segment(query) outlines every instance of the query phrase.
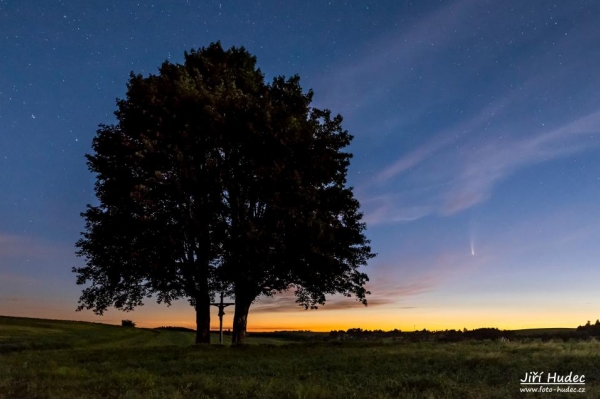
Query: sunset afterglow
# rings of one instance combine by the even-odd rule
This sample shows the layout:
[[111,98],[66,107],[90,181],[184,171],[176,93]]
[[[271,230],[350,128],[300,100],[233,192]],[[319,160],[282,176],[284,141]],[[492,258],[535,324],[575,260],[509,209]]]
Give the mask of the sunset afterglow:
[[[599,2],[490,1],[458,0],[435,2],[239,2],[227,3],[156,1],[151,4],[131,2],[37,2],[35,6],[0,0],[0,25],[3,54],[0,76],[0,315],[76,320],[120,324],[122,319],[133,319],[139,327],[178,326],[195,328],[194,310],[184,299],[168,307],[150,300],[130,314],[111,309],[102,317],[89,311],[75,312],[81,291],[70,268],[84,264],[75,254],[75,244],[85,226],[80,213],[96,202],[93,177],[84,161],[98,125],[114,123],[115,98],[124,96],[129,73],[153,74],[164,60],[183,63],[183,52],[220,40],[224,47],[246,46],[269,81],[278,74],[300,75],[302,88],[315,90],[314,105],[344,116],[343,126],[354,136],[348,182],[360,202],[373,252],[378,254],[363,271],[369,275],[367,308],[350,298],[333,296],[319,310],[304,310],[295,305],[293,291],[259,300],[250,309],[248,331],[299,330],[326,331],[354,328],[410,331],[491,327],[510,329],[575,326],[600,318],[600,244],[600,51]],[[233,307],[225,309],[224,328],[231,328]],[[218,329],[217,308],[212,308],[212,328]]]

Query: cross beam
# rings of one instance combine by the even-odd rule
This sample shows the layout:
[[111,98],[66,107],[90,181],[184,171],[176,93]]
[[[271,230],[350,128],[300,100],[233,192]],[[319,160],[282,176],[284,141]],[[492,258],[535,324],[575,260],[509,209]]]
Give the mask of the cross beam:
[[222,291],[220,294],[220,302],[218,303],[212,303],[209,305],[215,306],[219,308],[219,312],[218,314],[220,322],[219,333],[220,331],[220,343],[223,344],[223,316],[225,315],[224,308],[231,305],[233,305],[236,303],[225,303],[223,302],[224,294]]

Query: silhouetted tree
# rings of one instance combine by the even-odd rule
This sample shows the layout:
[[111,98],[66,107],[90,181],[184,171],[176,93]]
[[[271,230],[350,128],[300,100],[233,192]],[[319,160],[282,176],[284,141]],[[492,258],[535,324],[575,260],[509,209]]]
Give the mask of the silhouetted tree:
[[86,230],[77,245],[88,265],[75,269],[78,284],[92,283],[91,287],[84,289],[78,309],[91,309],[100,314],[110,306],[130,310],[152,295],[168,304],[179,298],[187,298],[196,310],[197,342],[209,342],[210,298],[214,290],[230,287],[235,300],[233,343],[240,343],[245,335],[249,308],[257,297],[294,289],[300,305],[313,308],[325,302],[327,294],[341,293],[366,303],[366,274],[357,271],[373,256],[363,233],[365,226],[351,187],[346,187],[346,176],[351,154],[341,151],[353,138],[341,128],[342,117],[310,107],[313,92],[303,93],[297,75],[287,80],[279,76],[266,85],[262,74],[255,66],[257,60],[242,48],[224,51],[218,43],[185,55],[185,65],[163,64],[156,76],[131,75],[126,99],[118,101],[117,125],[101,126],[93,144],[95,155],[88,155],[88,165],[97,175],[96,193],[100,204],[85,211]]
[[221,179],[223,172],[223,137],[235,133],[228,119],[233,115],[250,111],[246,106],[260,107],[255,102],[264,86],[262,73],[254,68],[254,59],[242,49],[233,48],[225,52],[218,43],[196,52],[186,53],[184,66],[164,62],[158,74],[145,77],[132,74],[129,80],[126,98],[117,102],[117,125],[101,126],[93,142],[94,155],[87,155],[89,169],[98,176],[95,189],[100,205],[91,206],[82,214],[86,220],[86,230],[78,244],[78,255],[85,258],[87,266],[73,269],[77,274],[77,284],[92,284],[82,292],[79,309],[92,309],[101,315],[110,305],[128,311],[142,304],[144,298],[156,295],[157,300],[168,304],[179,298],[187,298],[196,311],[197,343],[210,343],[210,302],[226,226],[222,211],[224,194]]
[[330,111],[310,108],[313,92],[303,93],[299,83],[299,77],[295,76],[287,80],[281,77],[275,78],[268,91],[268,101],[263,106],[269,110],[269,123],[266,129],[250,131],[246,141],[230,152],[227,172],[224,177],[229,225],[228,239],[224,245],[223,278],[233,285],[235,300],[233,343],[240,343],[246,333],[247,317],[251,304],[260,295],[268,296],[290,289],[294,290],[299,304],[307,308],[315,308],[326,301],[326,294],[340,293],[348,297],[354,296],[366,305],[366,292],[364,285],[369,278],[357,269],[374,256],[363,233],[365,226],[351,187],[346,187],[346,176],[351,154],[342,151],[353,138],[341,126],[342,119],[339,115],[332,118]]

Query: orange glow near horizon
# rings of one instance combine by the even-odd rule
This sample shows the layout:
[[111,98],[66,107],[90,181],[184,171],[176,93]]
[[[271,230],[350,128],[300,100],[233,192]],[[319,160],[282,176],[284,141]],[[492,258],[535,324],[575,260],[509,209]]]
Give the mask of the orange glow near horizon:
[[[346,330],[350,328],[359,328],[371,330],[380,329],[386,331],[397,329],[404,331],[422,330],[469,329],[492,327],[503,329],[511,329],[570,327],[573,328],[583,324],[588,320],[596,320],[594,316],[583,311],[571,311],[557,312],[526,309],[506,311],[502,309],[401,309],[372,307],[361,309],[305,311],[301,310],[292,310],[288,312],[250,312],[248,323],[248,332],[292,330],[308,330],[318,332],[328,332],[332,330]],[[193,308],[174,305],[171,309],[152,303],[133,312],[127,313],[110,310],[103,316],[97,316],[90,312],[76,312],[51,306],[39,308],[29,306],[19,309],[15,307],[7,308],[0,306],[0,315],[65,320],[75,320],[119,325],[123,319],[132,319],[138,327],[149,328],[164,326],[177,326],[195,329]],[[224,330],[231,329],[233,309],[225,314],[223,326]],[[219,322],[215,308],[211,320],[211,329],[218,330]]]

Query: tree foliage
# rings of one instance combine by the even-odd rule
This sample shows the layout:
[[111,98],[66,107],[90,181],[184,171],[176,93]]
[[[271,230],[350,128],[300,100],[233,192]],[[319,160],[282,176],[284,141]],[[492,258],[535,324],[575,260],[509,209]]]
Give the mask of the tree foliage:
[[236,298],[234,341],[240,342],[245,333],[248,310],[256,297],[294,289],[299,304],[307,308],[325,303],[327,294],[354,295],[366,305],[366,274],[357,270],[373,257],[365,235],[359,204],[345,181],[351,154],[342,151],[353,139],[341,126],[342,117],[311,107],[313,92],[303,93],[297,76],[287,79],[277,76],[269,85],[256,67],[256,59],[241,47],[223,50],[218,42],[206,48],[186,53],[184,65],[164,63],[156,76],[130,75],[126,99],[117,100],[116,125],[101,125],[93,142],[93,154],[87,156],[89,169],[97,176],[96,189],[99,205],[91,206],[83,214],[87,224],[82,238],[76,245],[87,266],[74,268],[78,284],[92,284],[83,290],[78,309],[91,309],[100,314],[111,306],[130,311],[154,294],[159,302],[169,303],[184,297],[195,307],[198,329],[197,342],[209,342],[210,300],[214,291],[232,287],[228,292]]
[[229,232],[224,247],[223,277],[233,284],[236,301],[236,314],[234,318],[234,343],[243,338],[248,310],[252,302],[260,295],[270,295],[294,288],[298,303],[306,308],[314,308],[325,303],[327,294],[341,293],[347,296],[354,295],[366,305],[366,275],[357,269],[374,256],[363,233],[365,225],[352,189],[346,186],[346,177],[351,155],[342,151],[353,139],[341,126],[342,116],[332,117],[330,111],[310,108],[313,92],[303,93],[297,76],[287,80],[275,78],[269,89],[269,123],[266,130],[259,130],[247,136],[249,140],[238,148],[243,153],[228,164],[224,180]]

